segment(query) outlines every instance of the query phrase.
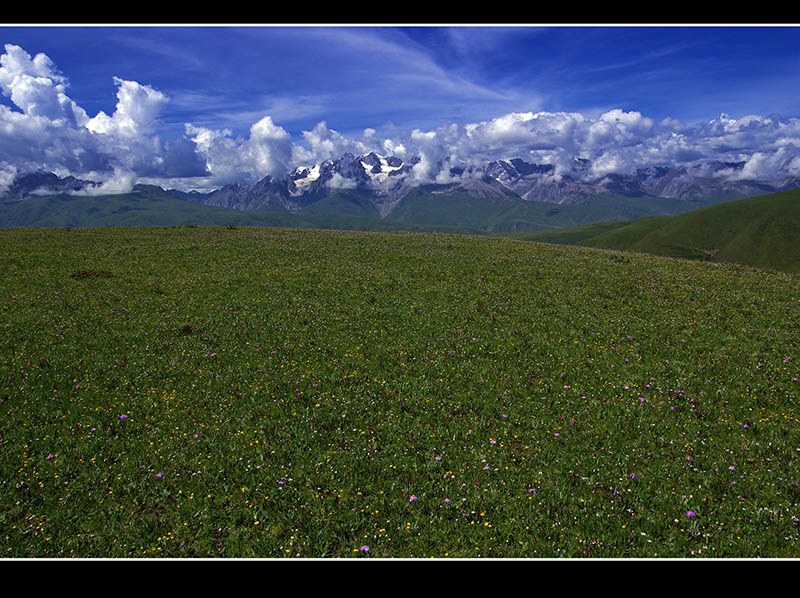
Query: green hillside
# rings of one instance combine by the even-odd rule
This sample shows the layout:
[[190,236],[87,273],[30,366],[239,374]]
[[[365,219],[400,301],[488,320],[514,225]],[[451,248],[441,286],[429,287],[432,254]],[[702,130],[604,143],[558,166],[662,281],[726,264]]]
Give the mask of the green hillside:
[[616,221],[604,222],[595,222],[574,227],[568,227],[544,230],[532,232],[512,233],[504,233],[502,236],[518,240],[533,241],[556,244],[576,245],[586,240],[596,237],[601,234],[630,224],[630,221]]
[[764,268],[772,268],[790,272],[800,272],[800,188],[787,191],[714,205],[676,215],[638,220],[578,242],[586,246],[651,253],[657,255],[721,262],[733,262]]
[[54,196],[31,197],[21,201],[0,203],[0,228],[35,227],[149,226],[208,225],[293,226],[300,226],[306,223],[293,215],[280,212],[245,212],[200,204],[191,200],[178,198],[157,187],[138,185],[132,193],[95,196],[58,195]]
[[[512,196],[497,194],[490,194],[484,197],[476,197],[464,191],[455,191],[432,193],[427,188],[418,188],[406,195],[384,219],[389,221],[411,225],[443,226],[465,228],[483,232],[491,232],[497,222],[503,219],[502,215],[512,209],[528,202]],[[535,229],[548,227],[541,213],[533,210],[526,215],[526,224]]]
[[311,204],[300,211],[301,216],[307,213],[322,214],[338,214],[365,218],[380,219],[380,213],[374,204],[357,192],[352,190],[341,190],[325,198]]
[[518,232],[529,232],[583,225],[588,223],[630,220],[656,215],[673,214],[696,208],[698,203],[648,196],[632,197],[608,193],[600,194],[577,203],[561,204],[524,200],[518,197],[501,195],[477,197],[462,191],[454,191],[434,194],[423,188],[412,191],[384,219],[407,224],[422,224],[434,226],[466,227],[483,233],[500,234]]

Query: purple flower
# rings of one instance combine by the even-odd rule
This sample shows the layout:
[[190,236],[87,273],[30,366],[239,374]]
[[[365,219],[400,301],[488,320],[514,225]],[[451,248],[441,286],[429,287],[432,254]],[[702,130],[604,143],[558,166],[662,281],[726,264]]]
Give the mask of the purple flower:
[[364,552],[365,553],[369,552],[370,548],[368,545],[364,545],[359,548],[360,552]]
[[686,511],[686,516],[689,518],[695,517],[696,513],[694,510],[688,510],[690,511]]
[[119,416],[120,421],[121,420],[124,420],[128,418],[129,416],[127,414],[123,414]]
[[409,502],[413,502],[418,500],[418,498],[417,496],[412,494],[409,498]]
[[49,454],[46,456],[46,460],[49,460],[54,458],[53,454]]
[[446,504],[450,504],[451,502],[452,501],[448,498],[445,498],[444,501]]
[[155,474],[155,477],[160,478],[164,477],[162,472],[159,472]]

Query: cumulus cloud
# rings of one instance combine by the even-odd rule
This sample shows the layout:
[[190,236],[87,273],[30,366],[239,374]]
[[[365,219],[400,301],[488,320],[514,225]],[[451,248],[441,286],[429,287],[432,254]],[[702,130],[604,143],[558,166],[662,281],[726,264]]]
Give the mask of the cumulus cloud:
[[0,56],[0,90],[17,109],[0,105],[0,157],[19,172],[42,170],[87,177],[90,172],[95,178],[121,181],[119,172],[128,172],[138,176],[198,175],[204,171],[193,150],[186,152],[186,144],[179,141],[164,142],[157,134],[160,114],[168,100],[165,94],[149,86],[115,77],[112,82],[117,88],[117,104],[112,116],[101,111],[92,118],[67,95],[68,81],[56,68],[50,58],[41,53],[33,57],[18,46],[6,43],[5,53]]
[[[750,114],[735,118],[725,114],[708,122],[690,125],[670,117],[657,121],[637,111],[614,109],[592,116],[571,112],[512,112],[465,125],[445,123],[433,130],[412,129],[409,133],[393,126],[363,129],[350,138],[321,121],[295,139],[268,114],[255,121],[244,138],[231,132],[185,123],[183,137],[165,140],[159,135],[162,115],[169,105],[169,96],[145,83],[113,77],[117,101],[113,114],[89,115],[68,96],[69,82],[46,54],[31,55],[16,45],[6,44],[0,59],[0,90],[12,105],[0,105],[0,189],[8,186],[16,174],[40,169],[102,181],[105,189],[124,189],[138,180],[165,181],[176,187],[213,188],[232,182],[252,183],[266,175],[283,176],[296,167],[339,158],[346,153],[357,155],[372,151],[405,159],[418,158],[411,170],[412,183],[455,182],[457,171],[469,177],[470,167],[490,160],[516,158],[554,166],[554,176],[601,177],[654,165],[680,166],[703,160],[743,162],[745,166],[720,172],[727,177],[761,179],[800,175],[800,119]],[[575,173],[575,157],[590,161],[591,166]],[[352,181],[335,179],[331,184],[346,188]]]
[[40,52],[33,58],[19,46],[5,44],[5,53],[0,58],[0,89],[28,117],[40,117],[53,121],[64,121],[75,126],[83,126],[88,118],[84,110],[66,95],[67,79],[59,73],[50,58]]
[[[684,166],[701,160],[746,161],[746,167],[729,173],[738,178],[776,178],[797,168],[800,162],[796,148],[800,147],[800,121],[773,115],[766,117],[751,115],[736,119],[724,114],[718,119],[695,126],[688,126],[675,119],[667,119],[657,122],[639,112],[614,109],[595,117],[565,112],[511,113],[486,121],[459,127],[451,125],[432,131],[413,131],[408,140],[409,152],[420,155],[420,162],[413,168],[417,182],[435,181],[443,176],[437,165],[445,161],[450,165],[468,166],[486,160],[518,157],[531,162],[553,165],[555,177],[568,174],[585,178],[601,178],[613,173],[625,174],[646,166]],[[575,173],[575,157],[590,160],[590,168]]]
[[156,120],[164,105],[168,102],[168,98],[162,93],[147,85],[142,85],[137,82],[123,80],[115,76],[113,80],[118,89],[117,96],[118,100],[115,111],[111,117],[102,111],[85,123],[86,128],[93,133],[124,138],[135,138],[152,133],[156,127]]
[[364,141],[350,139],[333,129],[330,129],[325,121],[320,121],[311,131],[303,131],[302,136],[309,147],[296,146],[294,150],[295,162],[299,164],[316,163],[337,158],[346,153],[357,155],[365,153],[374,149],[374,130],[369,134],[364,135]]
[[288,172],[292,158],[294,145],[289,134],[281,127],[275,124],[268,115],[251,126],[249,138],[233,138],[230,130],[215,130],[190,124],[185,125],[186,133],[194,144],[197,152],[204,162],[207,171],[214,181],[221,183],[247,182],[252,183],[266,175],[281,176]]
[[336,171],[326,183],[329,188],[338,190],[341,189],[351,189],[356,188],[357,184],[354,180],[346,178]]

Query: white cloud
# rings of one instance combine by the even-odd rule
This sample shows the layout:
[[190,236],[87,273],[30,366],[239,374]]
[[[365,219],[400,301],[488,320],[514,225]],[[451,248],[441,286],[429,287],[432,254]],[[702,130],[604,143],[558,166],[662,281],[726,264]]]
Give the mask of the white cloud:
[[295,146],[294,150],[296,163],[301,164],[317,163],[327,160],[335,159],[348,152],[357,155],[365,153],[372,150],[374,146],[374,136],[365,136],[365,140],[369,142],[369,146],[363,141],[350,139],[335,130],[329,128],[325,121],[321,121],[310,131],[303,131],[302,135],[309,147]]
[[292,156],[293,145],[290,136],[282,127],[275,125],[270,116],[265,116],[251,127],[249,141],[246,147],[246,154],[255,171],[275,175],[283,175],[287,173]]
[[186,124],[186,133],[195,145],[197,154],[201,157],[213,181],[223,184],[238,182],[252,183],[268,175],[279,176],[287,174],[291,163],[294,146],[288,133],[281,127],[274,124],[270,116],[265,116],[251,127],[249,139],[231,138],[231,130],[215,130]]
[[334,189],[352,189],[357,186],[356,182],[350,179],[343,177],[339,172],[335,172],[326,184],[329,188]]
[[7,190],[13,182],[18,173],[17,168],[13,165],[0,161],[0,195]]
[[85,123],[86,128],[93,133],[131,139],[139,137],[153,133],[156,128],[158,114],[169,100],[164,94],[147,85],[142,85],[134,81],[126,81],[114,76],[113,80],[118,89],[117,95],[118,100],[114,114],[110,117],[102,111]]
[[115,168],[112,175],[110,177],[106,174],[99,175],[95,173],[89,173],[88,180],[103,179],[101,184],[96,187],[88,186],[81,190],[71,193],[75,195],[83,195],[94,196],[108,194],[116,194],[129,192],[137,182],[138,178],[136,174],[131,171]]
[[86,113],[71,100],[65,93],[68,84],[66,78],[58,72],[49,57],[40,53],[33,58],[19,46],[5,44],[5,53],[0,58],[0,89],[26,115],[32,117],[43,117],[53,121],[62,119],[74,125],[84,125],[87,119]]
[[117,88],[117,105],[111,116],[101,111],[92,118],[67,95],[68,82],[46,55],[40,53],[33,58],[19,46],[5,44],[5,53],[0,56],[0,90],[18,110],[0,105],[0,156],[20,172],[40,169],[88,178],[89,173],[97,180],[121,181],[119,172],[128,172],[140,176],[198,175],[203,171],[193,151],[187,151],[185,141],[163,142],[157,134],[160,114],[168,100],[165,94],[149,86],[115,77],[113,81]]
[[[362,129],[351,138],[329,127],[324,120],[302,134],[298,142],[270,115],[255,114],[247,137],[233,137],[231,131],[186,124],[183,138],[164,141],[159,134],[160,119],[170,100],[166,94],[146,84],[114,77],[117,103],[111,116],[102,111],[91,117],[68,96],[69,83],[50,58],[42,53],[32,56],[19,47],[9,43],[0,57],[0,91],[12,104],[0,106],[0,188],[9,184],[15,173],[39,169],[107,181],[106,189],[127,187],[136,179],[175,181],[179,177],[201,181],[206,188],[232,182],[251,183],[268,174],[281,177],[294,167],[335,159],[348,152],[357,155],[372,151],[407,159],[416,156],[420,159],[411,172],[416,183],[452,181],[451,166],[468,167],[488,160],[519,157],[531,162],[554,164],[556,177],[572,172],[574,156],[593,161],[585,175],[597,177],[651,165],[682,165],[700,160],[745,161],[744,168],[726,174],[741,178],[775,178],[800,172],[800,119],[751,114],[735,118],[723,113],[718,119],[692,126],[668,117],[658,122],[637,111],[614,109],[592,116],[572,112],[516,111],[463,126],[446,122],[434,130],[405,132],[392,126]],[[395,40],[368,38],[382,52],[396,47]],[[438,66],[427,62],[418,69],[434,79],[442,74]],[[340,32],[348,42],[363,38],[351,32]],[[352,185],[346,180],[334,180],[333,185]],[[455,85],[453,78],[443,85]]]

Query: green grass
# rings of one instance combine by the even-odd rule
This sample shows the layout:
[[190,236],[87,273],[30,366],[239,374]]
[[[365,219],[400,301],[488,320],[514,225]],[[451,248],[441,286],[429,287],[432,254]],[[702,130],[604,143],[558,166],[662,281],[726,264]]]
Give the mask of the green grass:
[[587,239],[580,239],[580,245],[644,252],[660,255],[720,262],[735,262],[762,268],[772,268],[800,274],[800,189],[793,190],[710,206],[677,215],[642,219]]
[[32,557],[798,557],[800,513],[800,278],[741,266],[712,264],[504,239],[436,234],[345,232],[263,228],[169,228],[19,229],[0,232],[0,557]]
[[569,227],[543,230],[534,232],[508,233],[501,234],[502,236],[518,240],[533,241],[556,244],[575,245],[604,233],[630,224],[630,220],[620,222],[595,222],[575,227]]

